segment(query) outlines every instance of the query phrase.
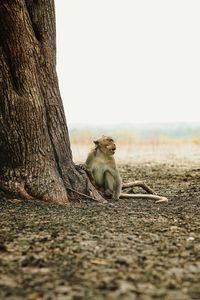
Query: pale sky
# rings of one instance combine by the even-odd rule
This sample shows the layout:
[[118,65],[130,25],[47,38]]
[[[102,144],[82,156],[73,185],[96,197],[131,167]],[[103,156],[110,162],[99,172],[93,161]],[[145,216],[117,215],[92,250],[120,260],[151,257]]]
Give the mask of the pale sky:
[[57,66],[60,88],[67,118],[68,124],[81,123],[95,125],[131,123],[167,122],[199,122],[200,89],[200,0],[56,0],[57,28]]

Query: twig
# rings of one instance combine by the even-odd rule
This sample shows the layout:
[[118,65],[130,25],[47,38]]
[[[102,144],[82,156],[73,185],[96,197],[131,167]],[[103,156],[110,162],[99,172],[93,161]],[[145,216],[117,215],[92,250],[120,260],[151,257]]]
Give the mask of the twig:
[[101,202],[96,199],[90,196],[83,193],[77,191],[71,188],[67,187],[67,190],[69,190],[76,193],[77,194],[89,199],[94,200],[92,201]]

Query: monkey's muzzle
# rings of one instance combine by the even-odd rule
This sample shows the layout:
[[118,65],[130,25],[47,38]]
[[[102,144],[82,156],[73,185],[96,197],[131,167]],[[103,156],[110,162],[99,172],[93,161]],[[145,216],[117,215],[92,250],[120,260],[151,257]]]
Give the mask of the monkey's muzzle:
[[116,150],[116,145],[114,144],[112,145],[107,146],[107,147],[112,155],[114,155]]

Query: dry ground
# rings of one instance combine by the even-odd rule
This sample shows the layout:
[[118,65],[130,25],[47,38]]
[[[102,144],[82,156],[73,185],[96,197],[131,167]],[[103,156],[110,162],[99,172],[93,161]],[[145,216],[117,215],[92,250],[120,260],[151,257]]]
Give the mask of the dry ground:
[[97,205],[89,201],[80,203],[70,207],[64,207],[36,202],[26,202],[15,199],[5,199],[2,194],[0,218],[0,299],[56,300],[99,300],[103,299],[116,300],[148,300],[152,299],[179,300],[200,299],[200,191],[199,187],[200,173],[199,160],[170,159],[166,157],[163,161],[152,161],[147,155],[143,163],[137,160],[121,164],[120,169],[124,181],[136,179],[144,180],[157,191],[169,198],[169,204],[156,204],[150,200],[123,200],[102,205]]

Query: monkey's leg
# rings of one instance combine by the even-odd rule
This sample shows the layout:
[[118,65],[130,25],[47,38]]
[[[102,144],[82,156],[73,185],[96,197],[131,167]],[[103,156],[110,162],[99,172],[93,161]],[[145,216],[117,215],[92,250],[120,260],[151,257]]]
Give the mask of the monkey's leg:
[[109,197],[113,195],[114,185],[114,179],[112,175],[111,176],[110,172],[106,171],[104,175],[104,181],[105,191],[105,195]]
[[[120,198],[124,198],[139,199],[137,198],[147,199],[156,200],[156,203],[167,202],[168,202],[168,199],[165,197],[160,196],[156,195],[155,191],[152,189],[146,184],[142,181],[133,181],[135,182],[123,183],[122,188],[123,189],[128,189],[127,193],[122,193],[120,196]],[[127,188],[132,188],[134,187],[137,186],[141,187],[147,192],[151,194],[152,195],[144,194],[130,194],[129,191],[131,191]]]
[[107,194],[111,192],[112,198],[114,200],[119,200],[119,199],[121,192],[121,185],[122,185],[120,176],[119,176],[117,172],[116,174],[109,170],[107,171],[106,171],[104,175],[105,177],[105,194]]
[[124,189],[137,186],[141,187],[147,192],[150,194],[152,194],[156,195],[156,192],[152,189],[145,183],[142,181],[133,181],[135,182],[124,183],[123,182],[122,189]]

